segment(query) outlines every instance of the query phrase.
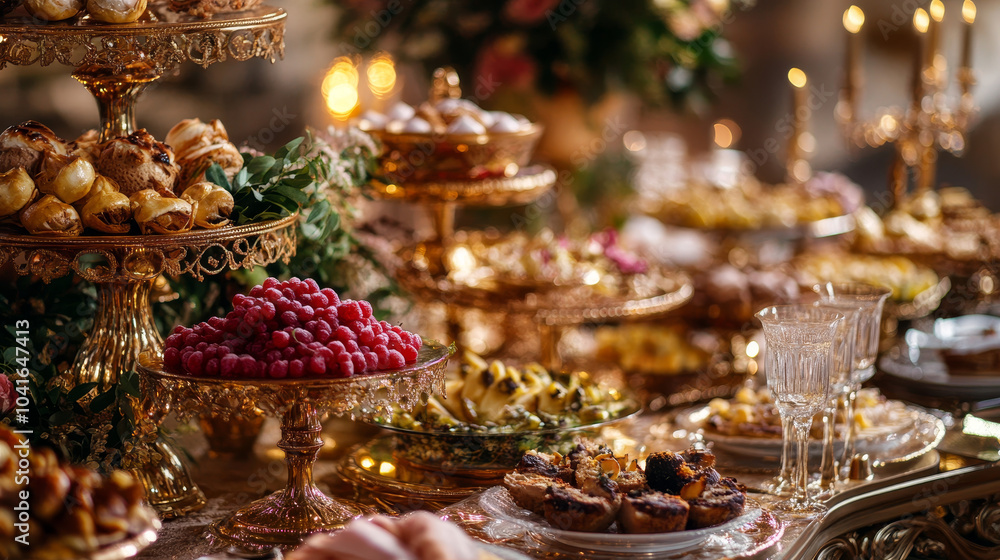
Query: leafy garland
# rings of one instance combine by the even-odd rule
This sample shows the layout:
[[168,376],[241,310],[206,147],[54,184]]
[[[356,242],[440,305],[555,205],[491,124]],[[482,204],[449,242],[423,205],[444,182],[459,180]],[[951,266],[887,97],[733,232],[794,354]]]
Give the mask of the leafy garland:
[[[189,324],[228,310],[228,294],[241,291],[267,276],[311,276],[326,285],[344,289],[336,280],[343,279],[343,262],[351,257],[364,261],[368,257],[346,227],[356,212],[351,202],[368,179],[377,149],[371,138],[357,130],[319,132],[310,130],[305,137],[290,142],[272,156],[244,154],[244,167],[230,183],[217,165],[210,168],[205,177],[232,192],[236,204],[233,218],[236,225],[281,218],[298,211],[302,217],[299,223],[297,253],[288,264],[277,263],[249,271],[231,271],[197,281],[186,276],[169,281],[179,296],[174,302],[154,304],[154,317],[160,332],[167,332],[178,322]],[[0,343],[0,374],[14,378],[17,341],[14,326],[16,321],[29,321],[30,389],[32,400],[28,416],[31,443],[58,446],[70,461],[106,471],[121,465],[122,454],[133,451],[134,414],[129,399],[140,397],[138,377],[133,371],[123,374],[116,386],[95,396],[87,396],[97,384],[87,383],[65,390],[53,382],[68,369],[92,325],[97,304],[96,287],[70,275],[40,286],[36,278],[18,277],[0,292]],[[385,293],[395,292],[390,285]]]

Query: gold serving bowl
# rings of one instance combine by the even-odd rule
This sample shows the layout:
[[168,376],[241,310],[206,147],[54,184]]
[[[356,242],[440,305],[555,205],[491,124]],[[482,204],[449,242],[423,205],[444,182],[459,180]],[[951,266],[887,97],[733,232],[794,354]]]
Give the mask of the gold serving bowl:
[[463,181],[515,176],[529,162],[543,129],[541,125],[531,124],[524,130],[516,132],[475,134],[415,133],[393,133],[386,131],[369,131],[384,145],[379,160],[379,175],[388,182],[397,183],[446,181]]

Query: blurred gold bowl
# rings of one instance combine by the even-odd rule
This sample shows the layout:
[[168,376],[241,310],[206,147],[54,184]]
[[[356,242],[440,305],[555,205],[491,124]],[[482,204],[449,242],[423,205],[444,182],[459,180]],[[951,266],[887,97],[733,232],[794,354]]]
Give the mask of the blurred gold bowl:
[[394,183],[475,180],[490,178],[515,176],[522,167],[528,164],[543,130],[542,125],[532,124],[525,130],[511,133],[460,134],[430,133],[426,134],[394,133],[383,131],[369,131],[372,135],[381,141],[383,149],[379,159],[379,176],[385,180]]

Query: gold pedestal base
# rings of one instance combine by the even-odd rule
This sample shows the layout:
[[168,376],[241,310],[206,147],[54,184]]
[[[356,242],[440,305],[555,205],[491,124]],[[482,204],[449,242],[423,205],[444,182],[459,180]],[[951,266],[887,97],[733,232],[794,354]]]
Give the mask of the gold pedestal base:
[[160,438],[152,445],[160,457],[159,461],[150,461],[139,468],[133,469],[133,473],[146,489],[146,501],[164,520],[178,517],[201,509],[206,504],[206,497],[200,489],[192,480],[186,466],[171,446]]
[[295,497],[286,489],[259,500],[212,525],[210,531],[213,536],[235,546],[255,550],[272,548],[276,546],[283,548],[294,548],[311,534],[334,531],[342,528],[354,518],[376,513],[374,509],[358,504],[340,502],[322,494],[318,489],[312,487],[307,489],[305,496]]

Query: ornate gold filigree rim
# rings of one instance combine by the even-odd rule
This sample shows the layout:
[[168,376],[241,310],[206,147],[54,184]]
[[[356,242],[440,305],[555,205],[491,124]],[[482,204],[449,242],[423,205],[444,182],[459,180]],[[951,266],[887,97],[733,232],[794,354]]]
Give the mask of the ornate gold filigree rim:
[[145,22],[118,25],[96,24],[88,21],[60,22],[42,25],[21,18],[0,20],[0,70],[9,64],[22,66],[36,64],[44,66],[57,62],[78,68],[94,66],[102,68],[124,80],[132,64],[145,62],[156,76],[188,60],[204,67],[230,58],[241,61],[257,58],[273,61],[284,56],[284,34],[286,13],[280,8],[260,7],[243,13],[219,15],[207,20],[193,19],[176,22]]
[[397,279],[404,288],[418,295],[465,307],[489,309],[505,306],[509,312],[533,316],[540,323],[554,326],[653,317],[673,310],[688,302],[694,294],[693,283],[687,275],[677,272],[656,271],[655,276],[635,275],[631,282],[649,280],[655,283],[657,294],[640,294],[631,288],[616,296],[601,296],[587,290],[587,286],[564,289],[548,286],[538,293],[525,293],[521,290],[506,290],[502,292],[471,287],[444,280],[436,280],[427,273],[404,267],[397,270]]
[[[72,272],[91,282],[138,281],[150,280],[162,273],[174,275],[189,274],[198,279],[230,269],[235,269],[269,264],[280,259],[286,262],[296,251],[298,213],[275,221],[165,236],[86,236],[66,238],[48,238],[35,236],[0,234],[0,266],[12,261],[18,275],[38,274],[45,282]],[[103,263],[95,264],[93,257],[98,257]]]
[[121,248],[166,248],[192,244],[222,242],[279,230],[295,224],[300,216],[296,213],[277,220],[211,229],[198,229],[176,234],[152,235],[103,235],[93,236],[85,235],[73,237],[48,237],[25,234],[12,234],[0,232],[0,244],[17,247],[60,249],[82,247]]
[[520,172],[512,177],[500,177],[469,181],[418,182],[400,185],[374,180],[371,184],[373,194],[381,198],[414,202],[451,202],[469,204],[484,204],[498,206],[530,202],[554,186],[557,176],[553,169],[544,165],[537,164],[523,167]]
[[107,24],[86,19],[69,20],[60,22],[42,22],[28,17],[0,18],[0,34],[6,37],[19,34],[51,35],[56,36],[83,35],[109,38],[127,36],[163,35],[214,30],[236,31],[270,25],[284,20],[288,16],[284,9],[266,6],[259,6],[245,11],[219,14],[206,18],[177,14],[178,21],[143,21],[121,24]]
[[[426,400],[430,394],[443,392],[446,366],[454,348],[426,341],[415,364],[403,368],[342,378],[255,379],[199,378],[163,372],[162,357],[146,351],[138,357],[136,365],[144,395],[144,416],[156,425],[161,417],[174,410],[181,418],[192,418],[211,409],[225,418],[255,415],[261,410],[280,416],[295,403],[304,400],[335,415],[349,414],[353,418],[368,418],[382,413],[394,406],[408,408]],[[156,431],[147,426],[142,430],[149,435]]]

